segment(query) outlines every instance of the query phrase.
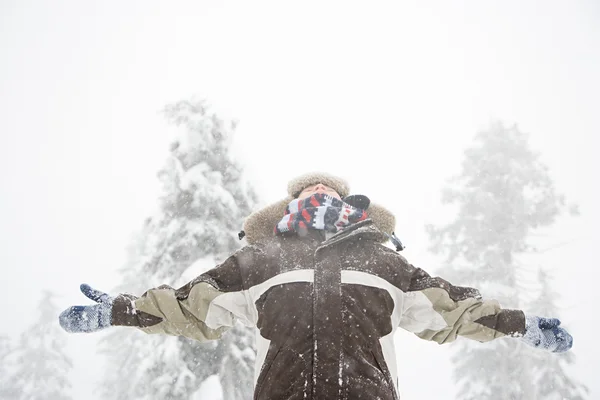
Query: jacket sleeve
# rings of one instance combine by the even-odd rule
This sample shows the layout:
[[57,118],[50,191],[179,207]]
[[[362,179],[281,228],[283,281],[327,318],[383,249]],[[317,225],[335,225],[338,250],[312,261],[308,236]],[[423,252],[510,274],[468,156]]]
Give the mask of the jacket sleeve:
[[496,300],[483,300],[478,290],[472,288],[455,286],[438,277],[432,277],[426,272],[409,264],[402,258],[405,262],[404,269],[408,276],[399,326],[414,333],[422,339],[434,341],[440,344],[452,342],[459,336],[482,342],[486,342],[504,336],[521,336],[525,331],[525,317],[523,312],[519,310],[502,309]]
[[248,292],[244,288],[241,267],[252,268],[260,252],[250,245],[240,250],[216,267],[197,277],[179,289],[175,289],[165,285],[147,291],[139,298],[128,295],[119,295],[113,303],[112,325],[134,326],[149,334],[155,333],[182,336],[201,341],[219,339],[226,330],[234,325],[236,319],[249,326],[253,325],[255,321],[252,304],[249,300]]

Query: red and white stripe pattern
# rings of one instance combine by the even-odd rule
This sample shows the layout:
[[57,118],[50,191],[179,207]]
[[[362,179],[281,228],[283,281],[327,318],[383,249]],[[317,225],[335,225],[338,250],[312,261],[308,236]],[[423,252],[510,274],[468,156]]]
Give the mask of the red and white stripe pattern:
[[315,194],[311,196],[303,199],[296,199],[290,202],[282,219],[275,227],[275,233],[300,232],[309,229],[324,230],[330,232],[336,232],[353,223],[366,219],[367,215],[365,211],[354,207],[334,197],[324,194]]

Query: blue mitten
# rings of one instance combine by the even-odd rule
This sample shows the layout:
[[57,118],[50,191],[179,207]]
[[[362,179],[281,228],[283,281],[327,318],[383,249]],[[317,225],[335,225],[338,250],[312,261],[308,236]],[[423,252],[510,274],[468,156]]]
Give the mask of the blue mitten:
[[111,326],[112,308],[114,299],[107,294],[93,289],[87,284],[81,284],[80,289],[84,295],[99,304],[87,306],[72,306],[61,313],[59,317],[59,322],[62,328],[68,332],[84,332],[86,333],[98,331]]
[[527,344],[536,348],[543,349],[552,352],[564,352],[569,350],[573,344],[573,338],[566,330],[560,327],[560,320],[555,318],[543,318],[534,316],[530,317],[526,317],[526,332],[521,339]]

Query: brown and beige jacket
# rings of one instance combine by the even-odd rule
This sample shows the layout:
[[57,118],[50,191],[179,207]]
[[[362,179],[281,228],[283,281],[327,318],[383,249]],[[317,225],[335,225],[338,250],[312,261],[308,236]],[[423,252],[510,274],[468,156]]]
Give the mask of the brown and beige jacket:
[[396,385],[397,369],[393,336],[398,327],[411,331],[421,338],[442,344],[454,341],[459,336],[483,342],[508,335],[523,333],[526,327],[522,311],[502,309],[496,301],[483,301],[475,289],[454,286],[408,263],[405,258],[381,243],[383,235],[372,219],[367,219],[325,239],[318,230],[304,236],[281,236],[256,239],[213,269],[201,275],[177,290],[165,287],[150,290],[138,299],[119,295],[113,306],[113,324],[135,326],[146,332],[184,336],[201,341],[217,339],[238,320],[256,329],[257,356],[254,400],[306,399],[319,400],[344,399],[399,399]]

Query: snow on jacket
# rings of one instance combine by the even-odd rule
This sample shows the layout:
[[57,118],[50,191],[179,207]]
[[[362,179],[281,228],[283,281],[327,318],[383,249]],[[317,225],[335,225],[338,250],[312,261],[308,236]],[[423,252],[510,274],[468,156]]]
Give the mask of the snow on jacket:
[[[398,327],[411,331],[421,338],[442,344],[454,341],[458,335],[483,342],[508,335],[525,333],[525,320],[522,311],[502,309],[496,301],[483,301],[476,289],[455,286],[408,263],[404,257],[380,243],[382,234],[370,218],[350,226],[326,240],[318,230],[305,236],[279,236],[242,248],[220,265],[194,279],[179,289],[164,287],[150,290],[139,298],[123,295],[117,297],[113,309],[113,324],[136,326],[146,332],[184,336],[201,341],[217,339],[238,320],[257,329],[257,360],[254,400],[308,399],[319,400],[368,398],[373,399],[398,399],[396,358],[393,336]],[[136,311],[131,313],[132,299]]]

